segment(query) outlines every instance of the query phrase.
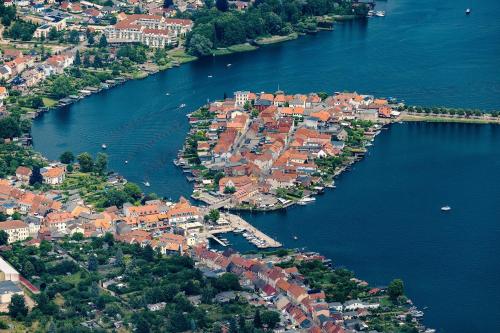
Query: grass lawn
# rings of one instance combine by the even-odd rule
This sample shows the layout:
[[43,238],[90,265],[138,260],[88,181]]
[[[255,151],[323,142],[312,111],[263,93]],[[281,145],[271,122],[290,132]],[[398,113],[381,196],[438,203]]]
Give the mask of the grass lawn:
[[47,97],[42,97],[43,103],[45,107],[52,107],[56,105],[57,103],[57,101],[51,98]]
[[285,36],[275,36],[259,38],[255,42],[259,45],[265,45],[277,43],[295,39],[299,37],[297,33],[292,33],[292,34]]
[[185,50],[179,49],[175,49],[173,50],[167,52],[167,53],[173,60],[178,62],[180,63],[184,63],[196,60],[198,58],[190,55],[185,52]]
[[241,52],[245,52],[252,51],[258,49],[258,47],[251,45],[248,43],[242,43],[244,44],[239,44],[235,45],[225,48],[220,48],[214,51],[214,54],[217,56],[224,55]]
[[63,277],[62,278],[63,281],[68,283],[75,284],[75,285],[79,283],[81,279],[81,272],[77,272],[77,273],[67,276],[69,275],[67,275]]

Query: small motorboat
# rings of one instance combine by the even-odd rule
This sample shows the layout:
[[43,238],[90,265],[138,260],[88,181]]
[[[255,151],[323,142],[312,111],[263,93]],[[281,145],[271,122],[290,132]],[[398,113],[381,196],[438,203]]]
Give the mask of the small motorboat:
[[297,236],[293,236],[294,241],[295,240],[298,240],[298,237]]
[[374,14],[378,17],[384,17],[385,15],[385,11],[378,11]]
[[168,92],[164,94],[167,96],[170,96],[170,93]]
[[128,160],[125,160],[124,163],[127,164],[128,164]]
[[466,15],[470,15],[471,11],[470,7],[469,9],[468,7],[465,12]]
[[212,75],[208,75],[208,78],[212,78],[213,76]]
[[225,66],[230,67],[233,65],[230,63],[229,63]]
[[313,197],[305,197],[301,199],[297,202],[297,204],[302,205],[306,205],[311,203],[317,200]]
[[367,14],[368,17],[373,17],[375,15],[375,11],[371,10],[369,10]]
[[106,144],[102,144],[101,147],[103,149],[107,149],[107,145]]
[[150,187],[150,183],[147,181],[142,183],[147,187]]
[[449,206],[443,206],[442,208],[441,206],[441,211],[450,211],[451,209],[451,207]]
[[182,108],[186,107],[186,104],[183,103],[178,107]]

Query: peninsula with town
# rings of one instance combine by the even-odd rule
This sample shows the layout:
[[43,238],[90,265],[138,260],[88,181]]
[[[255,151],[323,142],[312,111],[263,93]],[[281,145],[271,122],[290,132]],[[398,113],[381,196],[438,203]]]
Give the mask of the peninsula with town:
[[354,93],[337,93],[330,95],[324,93],[290,94],[280,91],[273,93],[255,93],[248,91],[236,91],[233,98],[213,102],[188,115],[191,130],[175,164],[182,168],[189,180],[196,182],[193,198],[204,202],[212,207],[236,210],[273,210],[286,208],[294,204],[305,205],[315,201],[315,195],[320,194],[327,188],[335,187],[333,179],[363,157],[374,138],[386,124],[399,120],[404,105],[393,100],[378,99],[373,96]]
[[[137,79],[200,58],[253,50],[265,44],[285,41],[322,30],[333,30],[337,21],[373,16],[374,1],[315,0],[278,2],[271,0],[231,1],[172,0],[158,1],[123,0],[55,1],[1,0],[0,94],[0,332],[251,332],[355,333],[360,332],[435,332],[422,323],[423,314],[405,294],[403,281],[396,279],[383,286],[372,286],[323,255],[301,249],[285,249],[282,244],[238,216],[235,211],[268,211],[312,203],[326,189],[335,187],[335,178],[364,156],[376,135],[394,121],[430,121],[499,123],[498,112],[483,113],[477,110],[412,106],[394,100],[355,93],[302,93],[236,91],[233,97],[207,104],[188,115],[190,130],[175,163],[195,186],[192,197],[169,200],[153,193],[143,193],[140,187],[109,169],[105,149],[96,155],[68,150],[56,160],[49,160],[32,149],[31,120],[43,113],[66,106],[131,79]],[[223,236],[227,233],[242,234],[256,250],[239,254]]]

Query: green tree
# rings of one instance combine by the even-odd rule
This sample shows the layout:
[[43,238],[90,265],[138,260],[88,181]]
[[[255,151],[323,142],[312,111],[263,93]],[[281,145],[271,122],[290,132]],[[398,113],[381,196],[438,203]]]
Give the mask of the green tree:
[[95,254],[91,254],[89,257],[88,262],[88,270],[93,272],[97,271],[98,267],[98,262],[97,257]]
[[276,326],[280,321],[280,317],[278,313],[274,311],[264,311],[261,316],[262,323],[268,327],[268,329],[274,329]]
[[77,156],[77,160],[80,166],[80,170],[83,172],[90,172],[92,171],[94,166],[94,162],[92,157],[89,153],[85,152],[83,153],[82,153]]
[[235,274],[231,273],[225,273],[219,277],[214,281],[214,285],[217,289],[217,290],[221,291],[240,290],[241,288],[238,277]]
[[94,165],[94,171],[98,174],[100,175],[104,175],[106,171],[108,162],[108,156],[104,153],[98,153]]
[[77,241],[82,241],[84,238],[84,234],[80,233],[81,232],[78,232],[74,233],[71,237],[72,240]]
[[106,35],[102,34],[101,37],[100,39],[99,37],[99,47],[102,48],[106,48],[104,47],[108,46],[108,40],[106,39]]
[[255,328],[262,328],[262,322],[261,318],[260,311],[258,308],[255,312],[254,317],[253,324]]
[[75,54],[75,58],[73,64],[76,66],[80,66],[81,64],[81,58],[79,50],[77,50]]
[[3,245],[4,245],[8,244],[8,240],[9,236],[4,230],[0,230],[0,246]]
[[211,209],[208,215],[210,221],[215,222],[220,218],[220,214],[219,210],[215,209]]
[[22,133],[20,123],[18,119],[13,116],[9,116],[2,119],[0,119],[0,137],[3,139],[17,137],[21,135]]
[[150,325],[149,325],[148,321],[143,318],[143,316],[139,316],[137,320],[135,321],[136,323],[136,328],[135,332],[138,333],[150,333],[151,331]]
[[115,258],[115,266],[119,267],[123,266],[124,262],[124,256],[123,251],[120,246],[116,251]]
[[151,262],[154,260],[154,251],[152,247],[149,244],[144,247],[143,254],[142,256],[144,260]]
[[89,45],[93,45],[95,42],[95,38],[93,33],[89,30],[87,30],[86,33],[87,41]]
[[236,188],[233,186],[226,186],[224,189],[224,194],[232,194],[236,192]]
[[23,296],[17,294],[12,296],[11,301],[11,302],[8,307],[10,316],[15,319],[19,319],[24,317],[26,316],[28,312],[28,308],[26,306],[25,301]]
[[78,44],[80,40],[80,36],[78,31],[74,30],[71,30],[68,35],[68,42],[74,44]]
[[50,89],[51,95],[58,99],[66,97],[76,92],[76,90],[70,78],[64,75],[59,75],[61,76],[56,77],[52,83]]
[[394,279],[389,285],[387,291],[388,294],[392,301],[393,300],[397,300],[398,297],[404,295],[404,285],[402,280],[400,279]]
[[61,163],[68,164],[69,164],[73,163],[75,159],[74,154],[70,151],[66,151],[61,154],[59,159]]
[[202,35],[198,34],[194,34],[191,38],[189,42],[188,49],[188,53],[195,56],[202,57],[212,55],[213,51],[213,44],[211,40],[206,37]]
[[124,185],[124,190],[127,195],[133,200],[137,200],[141,198],[142,196],[142,192],[140,188],[137,184],[130,182],[128,182],[128,183]]
[[228,0],[216,0],[216,8],[220,11],[224,12],[228,11],[229,7],[229,5]]
[[23,269],[22,269],[24,276],[28,277],[29,278],[34,275],[35,275],[35,268],[33,264],[29,261],[26,261],[23,266]]
[[59,33],[55,27],[52,27],[49,31],[48,35],[47,36],[48,39],[51,40],[55,40],[59,38]]
[[243,333],[247,331],[246,322],[245,318],[243,314],[240,314],[238,320],[238,325],[240,332],[244,332]]
[[238,333],[238,328],[237,323],[234,317],[231,317],[229,321],[229,325],[230,325],[229,329],[229,333]]

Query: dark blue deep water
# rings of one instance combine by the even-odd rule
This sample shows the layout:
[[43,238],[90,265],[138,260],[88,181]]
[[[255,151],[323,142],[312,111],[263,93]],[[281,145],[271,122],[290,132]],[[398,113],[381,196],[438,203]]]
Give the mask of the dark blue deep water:
[[[206,102],[241,89],[274,91],[278,88],[293,92],[354,90],[381,96],[395,96],[413,104],[500,109],[500,4],[495,0],[470,1],[462,0],[390,0],[377,5],[387,12],[387,17],[339,24],[334,32],[326,32],[282,44],[265,47],[258,51],[199,61],[92,96],[72,106],[49,113],[34,122],[33,133],[36,148],[50,158],[57,158],[64,150],[98,152],[102,143],[107,143],[111,167],[133,182],[150,181],[152,191],[173,198],[191,193],[191,187],[172,163],[188,128],[186,114]],[[421,307],[427,306],[425,323],[444,332],[500,332],[499,242],[500,226],[500,127],[488,125],[434,124],[396,124],[379,136],[367,157],[337,181],[337,189],[327,193],[310,206],[293,208],[287,212],[248,216],[250,221],[291,247],[304,247],[321,252],[374,284],[386,284],[395,277],[404,278],[409,296]],[[444,214],[438,209],[445,204],[452,206],[451,213]],[[472,15],[465,17],[464,9],[472,7]],[[177,107],[182,103],[188,104],[184,110]]]

